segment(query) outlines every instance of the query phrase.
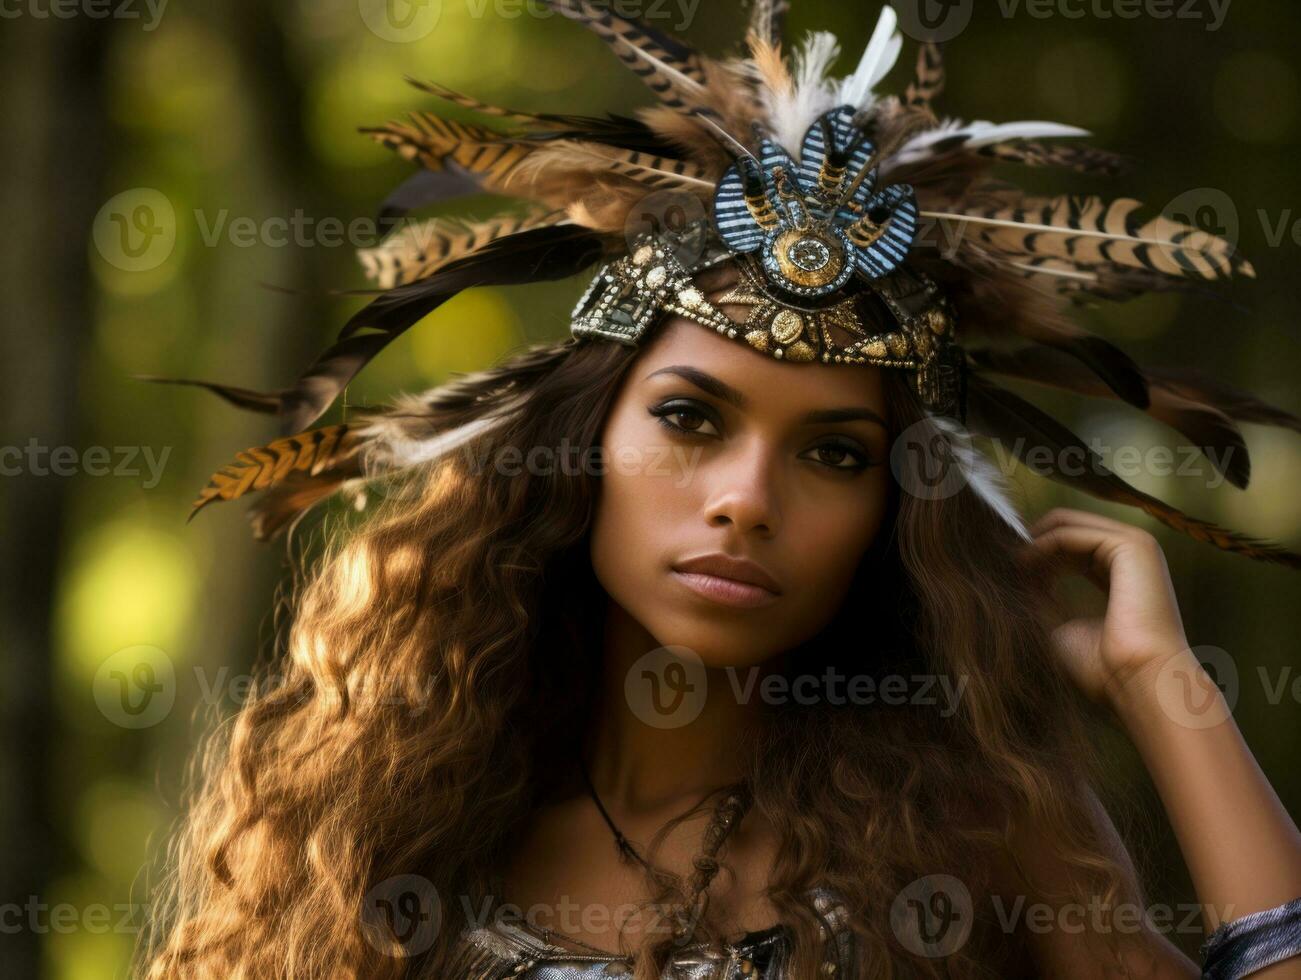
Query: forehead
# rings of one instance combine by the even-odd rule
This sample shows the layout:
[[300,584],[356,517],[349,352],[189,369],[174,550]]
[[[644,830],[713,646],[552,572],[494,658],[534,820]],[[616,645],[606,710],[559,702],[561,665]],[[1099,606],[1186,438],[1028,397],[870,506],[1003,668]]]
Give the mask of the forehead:
[[639,382],[654,371],[673,365],[686,365],[708,372],[750,396],[753,402],[772,408],[801,412],[817,407],[862,405],[881,413],[885,408],[880,369],[870,365],[785,362],[750,348],[743,340],[725,337],[696,322],[672,315],[655,328],[653,336],[633,367],[633,381]]

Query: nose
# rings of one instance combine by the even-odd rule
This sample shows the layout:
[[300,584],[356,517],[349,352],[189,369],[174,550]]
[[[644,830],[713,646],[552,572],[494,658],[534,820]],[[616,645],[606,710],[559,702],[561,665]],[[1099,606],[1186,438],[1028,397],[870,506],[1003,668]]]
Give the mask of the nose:
[[739,445],[725,455],[714,460],[705,477],[707,489],[704,516],[711,526],[730,526],[740,533],[770,537],[777,532],[780,522],[780,498],[773,450],[755,439],[747,445]]

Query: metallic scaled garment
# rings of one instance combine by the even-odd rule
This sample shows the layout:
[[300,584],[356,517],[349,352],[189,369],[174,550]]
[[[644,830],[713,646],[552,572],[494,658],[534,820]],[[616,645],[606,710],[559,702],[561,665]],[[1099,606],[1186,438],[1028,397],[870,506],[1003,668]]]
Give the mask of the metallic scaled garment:
[[[446,980],[600,980],[631,975],[631,961],[611,955],[584,954],[547,942],[525,922],[494,915],[483,925],[470,927],[460,935]],[[746,934],[733,945],[712,948],[703,943],[688,945],[675,954],[665,975],[665,980],[785,980],[788,976],[791,937],[787,926],[779,925]],[[824,959],[822,972],[831,980],[858,980],[852,961],[852,934],[845,924],[845,911],[828,890],[817,887],[809,892],[813,909],[823,921]]]
[[1301,954],[1301,896],[1280,906],[1247,915],[1218,927],[1202,945],[1203,977],[1207,980],[1238,980],[1277,962]]

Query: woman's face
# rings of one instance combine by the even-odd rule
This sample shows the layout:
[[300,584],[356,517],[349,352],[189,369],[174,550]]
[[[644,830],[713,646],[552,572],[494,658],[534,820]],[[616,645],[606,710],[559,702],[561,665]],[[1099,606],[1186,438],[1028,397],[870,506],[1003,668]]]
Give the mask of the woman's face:
[[605,467],[592,534],[592,560],[596,575],[610,596],[660,644],[688,646],[710,667],[753,666],[812,637],[829,622],[847,592],[856,567],[882,523],[887,503],[889,438],[880,371],[869,366],[783,363],[688,320],[666,320],[632,366],[602,431]]

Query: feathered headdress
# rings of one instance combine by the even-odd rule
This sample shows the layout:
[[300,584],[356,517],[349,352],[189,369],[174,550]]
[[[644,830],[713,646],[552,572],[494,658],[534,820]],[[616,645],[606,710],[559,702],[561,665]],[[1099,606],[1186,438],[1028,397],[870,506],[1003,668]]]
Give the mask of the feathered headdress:
[[[755,0],[742,52],[720,59],[593,0],[545,0],[549,8],[588,27],[650,88],[658,102],[627,117],[527,113],[489,105],[435,83],[413,81],[415,86],[483,119],[461,123],[427,112],[363,131],[423,169],[386,199],[380,214],[391,222],[422,206],[484,192],[525,199],[531,207],[481,222],[442,218],[406,226],[358,256],[379,293],[289,388],[265,393],[205,381],[150,379],[202,385],[241,407],[280,416],[283,438],[244,452],[212,477],[190,514],[211,502],[266,490],[252,510],[255,534],[264,540],[337,491],[358,492],[367,480],[434,458],[509,417],[509,400],[478,417],[462,401],[491,371],[400,400],[358,422],[310,428],[367,362],[402,332],[466,287],[561,279],[600,265],[574,312],[572,334],[634,345],[668,313],[678,313],[772,356],[793,361],[868,363],[909,370],[930,417],[951,432],[954,419],[1021,452],[1046,445],[1054,458],[1086,461],[1051,476],[1103,499],[1134,506],[1181,532],[1247,556],[1301,568],[1299,555],[1188,516],[1119,479],[1071,430],[989,378],[998,375],[1125,402],[1183,433],[1234,486],[1246,487],[1250,469],[1239,420],[1301,430],[1299,419],[1192,370],[1145,370],[1112,344],[1077,325],[1067,315],[1073,303],[1127,299],[1151,290],[1194,290],[1254,270],[1228,241],[1159,215],[1144,216],[1135,199],[1034,195],[990,175],[996,162],[1113,175],[1124,169],[1121,157],[1071,141],[1087,132],[1052,122],[965,122],[937,117],[932,106],[946,81],[939,45],[921,43],[913,79],[900,97],[875,91],[902,51],[895,13],[887,5],[851,76],[829,77],[840,46],[831,33],[811,32],[789,59],[782,46],[785,0]],[[724,258],[736,261],[741,279],[719,302],[750,306],[745,322],[734,322],[701,294],[691,276]],[[639,215],[650,198],[673,200],[689,220],[643,229]],[[989,479],[971,485],[1005,517],[1012,513]],[[451,407],[462,421],[441,431],[428,420]]]

